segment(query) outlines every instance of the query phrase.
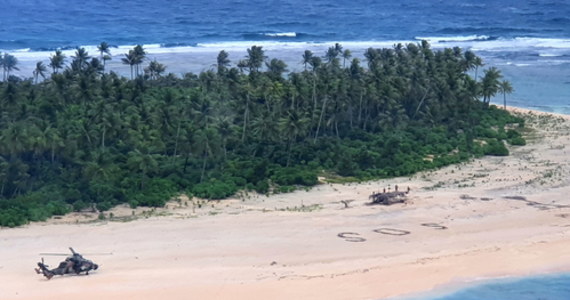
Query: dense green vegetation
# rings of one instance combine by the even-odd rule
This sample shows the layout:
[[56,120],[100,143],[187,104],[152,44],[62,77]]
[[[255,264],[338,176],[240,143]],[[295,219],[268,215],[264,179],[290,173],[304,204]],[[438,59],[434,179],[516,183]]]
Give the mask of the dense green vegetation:
[[521,120],[489,104],[490,98],[500,91],[501,74],[495,67],[484,71],[479,81],[469,76],[482,66],[481,60],[471,52],[457,48],[433,51],[425,41],[419,44],[397,45],[392,49],[367,49],[365,65],[340,46],[330,47],[323,59],[307,50],[303,55],[304,71],[287,74],[287,66],[282,60],[266,58],[262,48],[254,46],[233,67],[225,50],[219,53],[215,70],[178,77],[164,74],[165,66],[153,60],[144,70],[141,66],[146,60],[144,48],[138,46],[123,57],[122,62],[131,66],[131,80],[105,70],[105,61],[111,59],[105,42],[99,47],[100,55],[92,57],[83,49],[78,49],[73,57],[67,58],[59,51],[52,56],[48,65],[53,73],[49,76],[46,66],[39,62],[32,78],[23,80],[8,74],[16,65],[4,68],[7,79],[0,84],[0,226],[15,226],[71,211],[95,207],[100,210],[106,210],[120,203],[128,203],[132,206],[160,206],[177,193],[183,192],[210,199],[226,198],[242,188],[264,193],[286,192],[297,186],[315,186],[319,174],[349,176],[361,179],[408,175],[421,170],[436,168],[482,155],[509,155],[503,140],[519,145],[525,143],[517,131],[504,129],[507,123],[523,124]]

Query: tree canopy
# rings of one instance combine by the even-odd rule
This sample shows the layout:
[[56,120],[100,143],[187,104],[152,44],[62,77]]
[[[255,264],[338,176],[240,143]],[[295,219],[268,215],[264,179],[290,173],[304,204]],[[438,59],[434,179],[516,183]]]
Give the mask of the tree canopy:
[[[217,69],[196,74],[188,73],[181,78],[165,72],[165,66],[153,60],[141,75],[139,69],[146,55],[143,47],[137,46],[122,58],[122,62],[131,66],[131,80],[105,70],[99,59],[79,48],[67,67],[63,54],[58,50],[49,60],[53,73],[43,81],[35,83],[46,71],[42,63],[36,66],[35,79],[6,78],[0,85],[0,226],[14,226],[89,207],[106,210],[117,204],[160,206],[177,193],[185,192],[199,197],[218,199],[230,196],[240,189],[256,190],[261,193],[284,192],[297,185],[315,186],[318,174],[335,174],[362,179],[401,176],[466,160],[472,156],[509,154],[503,140],[522,142],[518,132],[504,129],[505,124],[523,122],[504,111],[488,105],[488,98],[498,92],[508,93],[497,69],[486,70],[480,82],[467,74],[474,68],[475,54],[456,48],[433,51],[425,41],[419,44],[396,45],[389,49],[367,49],[365,66],[348,50],[337,44],[320,57],[307,50],[299,60],[307,67],[302,71],[287,73],[287,65],[279,59],[268,59],[262,47],[252,46],[234,67],[228,54],[222,50],[215,63]],[[104,55],[106,47],[102,44],[100,56]]]

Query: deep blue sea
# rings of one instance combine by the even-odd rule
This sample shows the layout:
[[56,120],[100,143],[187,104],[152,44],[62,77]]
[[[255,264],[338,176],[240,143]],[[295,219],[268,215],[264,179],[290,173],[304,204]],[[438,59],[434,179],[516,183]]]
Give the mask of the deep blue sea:
[[49,49],[93,44],[104,40],[115,45],[131,44],[194,45],[201,43],[237,41],[262,41],[266,40],[318,42],[335,41],[357,41],[412,40],[418,37],[448,37],[452,39],[460,37],[479,36],[481,40],[491,40],[521,38],[538,38],[561,39],[570,38],[570,2],[566,0],[446,0],[409,0],[387,1],[361,0],[342,1],[338,0],[292,0],[286,1],[264,0],[221,0],[199,1],[177,0],[162,1],[152,0],[126,0],[114,1],[93,0],[81,2],[73,0],[3,0],[0,15],[0,49]]
[[[215,54],[221,50],[228,50],[235,61],[243,57],[246,48],[254,45],[263,46],[271,56],[283,59],[289,64],[289,70],[299,70],[302,51],[308,49],[318,54],[334,43],[339,42],[359,58],[367,47],[390,47],[399,42],[417,42],[422,39],[428,40],[434,48],[457,46],[472,50],[484,58],[486,65],[500,67],[506,79],[512,80],[515,91],[509,98],[509,104],[535,109],[570,114],[570,0],[400,0],[396,1],[376,0],[280,0],[218,0],[200,1],[178,0],[93,0],[87,1],[63,0],[0,0],[0,50],[15,55],[22,64],[18,76],[30,77],[36,61],[47,61],[54,49],[64,49],[69,57],[77,46],[86,47],[92,55],[97,55],[95,46],[103,41],[117,47],[113,49],[113,57],[121,56],[136,44],[143,44],[151,57],[160,59],[168,66],[167,71],[177,74],[200,71],[209,68],[215,61]],[[108,67],[127,75],[128,69],[115,58]]]

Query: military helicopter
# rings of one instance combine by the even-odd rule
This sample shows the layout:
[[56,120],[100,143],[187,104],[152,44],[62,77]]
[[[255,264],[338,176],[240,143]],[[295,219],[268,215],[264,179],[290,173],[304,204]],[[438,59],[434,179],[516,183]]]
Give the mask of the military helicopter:
[[[68,256],[64,261],[60,262],[59,267],[50,270],[48,265],[44,263],[44,259],[42,257],[42,261],[37,263],[39,268],[35,268],[36,273],[44,275],[49,281],[54,275],[77,274],[85,273],[87,276],[91,270],[96,270],[100,267],[90,260],[85,259],[82,255],[74,251],[73,247],[69,247],[72,255]],[[55,255],[53,256],[65,255],[67,256],[69,254],[46,253],[42,253],[39,255]]]

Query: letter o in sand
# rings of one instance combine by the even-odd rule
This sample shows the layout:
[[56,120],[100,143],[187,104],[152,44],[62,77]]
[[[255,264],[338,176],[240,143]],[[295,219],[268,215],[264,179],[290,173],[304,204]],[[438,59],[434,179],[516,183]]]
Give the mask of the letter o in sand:
[[[362,242],[366,241],[366,239],[358,236],[359,235],[358,233],[348,232],[343,232],[336,235],[339,237],[345,239],[345,241],[350,242]],[[354,236],[351,236],[352,235]]]
[[374,232],[383,234],[392,235],[398,235],[396,236],[406,235],[412,233],[409,231],[404,230],[389,228],[381,228],[373,230]]

